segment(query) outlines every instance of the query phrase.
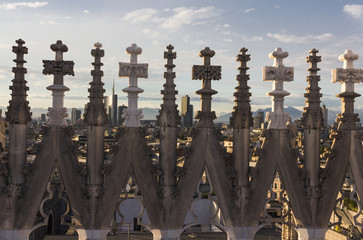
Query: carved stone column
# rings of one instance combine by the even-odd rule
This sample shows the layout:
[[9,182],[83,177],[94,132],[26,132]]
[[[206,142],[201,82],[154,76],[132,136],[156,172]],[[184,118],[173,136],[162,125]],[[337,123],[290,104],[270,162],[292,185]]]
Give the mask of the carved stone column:
[[6,120],[10,123],[9,130],[9,178],[8,183],[17,186],[21,185],[25,183],[25,176],[23,172],[27,157],[27,125],[31,120],[31,115],[27,100],[26,99],[27,95],[26,93],[29,88],[26,85],[27,81],[24,79],[24,75],[27,73],[27,69],[22,66],[26,62],[23,55],[28,53],[28,48],[22,45],[26,43],[21,38],[15,42],[19,45],[13,47],[13,52],[16,53],[17,57],[14,61],[16,64],[12,71],[14,72],[13,86],[9,86],[12,91],[12,98],[9,103],[8,110],[6,114]]
[[320,191],[320,180],[319,176],[320,168],[320,134],[322,123],[322,112],[320,106],[320,98],[322,95],[319,88],[318,83],[320,80],[320,76],[316,73],[320,70],[317,66],[317,63],[321,61],[321,57],[316,55],[319,51],[313,48],[310,52],[311,55],[306,58],[308,63],[310,63],[310,67],[308,70],[310,73],[307,79],[308,84],[307,93],[305,94],[306,100],[305,99],[306,106],[304,109],[303,117],[304,131],[304,163],[307,176],[305,180],[305,184],[309,190],[308,191],[308,195],[312,217],[313,225],[315,225],[317,210],[318,212],[318,194]]
[[240,194],[240,198],[239,207],[243,208],[246,203],[248,190],[249,178],[250,145],[250,127],[252,127],[252,116],[250,102],[251,93],[249,91],[250,87],[246,84],[249,78],[247,63],[250,59],[250,55],[245,53],[249,50],[247,48],[240,49],[241,54],[237,55],[237,61],[241,63],[238,69],[240,72],[237,78],[238,85],[234,94],[235,98],[235,105],[231,120],[231,125],[233,128],[233,163],[236,175],[237,182],[236,185]]
[[298,239],[301,240],[325,240],[325,235],[328,229],[326,228],[297,228],[298,235]]

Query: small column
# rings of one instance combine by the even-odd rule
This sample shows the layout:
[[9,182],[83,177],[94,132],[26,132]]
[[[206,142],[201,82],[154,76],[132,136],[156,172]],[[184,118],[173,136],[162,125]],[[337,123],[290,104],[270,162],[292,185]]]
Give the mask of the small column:
[[18,56],[13,61],[17,64],[12,70],[14,74],[13,85],[9,87],[12,92],[12,98],[9,102],[8,110],[6,113],[6,119],[9,123],[9,168],[10,171],[8,184],[19,185],[25,183],[25,175],[22,173],[26,162],[27,156],[26,147],[27,149],[27,125],[31,120],[31,116],[29,103],[26,99],[27,95],[26,93],[29,89],[26,85],[27,81],[24,79],[24,75],[27,73],[27,69],[22,66],[26,62],[23,55],[28,53],[28,48],[22,45],[26,43],[21,38],[15,42],[19,45],[13,47],[12,51]]
[[124,127],[140,127],[141,125],[140,121],[143,117],[141,109],[138,109],[138,94],[143,92],[144,90],[138,87],[138,81],[137,83],[138,78],[148,78],[148,64],[143,64],[137,63],[137,55],[140,55],[142,53],[142,49],[135,44],[131,44],[133,45],[126,49],[126,53],[130,55],[130,63],[126,63],[122,62],[119,63],[119,77],[129,77],[129,86],[121,91],[128,93],[128,108],[124,110],[123,116],[125,119]]
[[54,75],[54,81],[53,85],[48,86],[46,89],[52,91],[53,101],[52,108],[47,109],[50,111],[46,114],[49,118],[48,124],[54,126],[68,126],[65,117],[68,117],[67,110],[64,106],[64,92],[71,90],[63,84],[64,75],[70,75],[74,76],[73,68],[75,63],[72,61],[63,61],[63,53],[68,51],[68,47],[63,44],[61,40],[59,40],[55,43],[50,46],[51,50],[55,52],[55,60],[43,60],[43,65],[44,67],[43,74],[48,75]]
[[211,111],[211,105],[212,95],[219,93],[211,88],[211,80],[221,80],[221,66],[212,66],[210,59],[215,55],[215,51],[211,50],[208,46],[205,49],[200,51],[199,56],[204,58],[204,65],[193,65],[192,72],[192,80],[202,80],[202,88],[195,93],[201,95],[201,111],[198,111],[194,119],[199,119],[197,127],[214,127],[213,120],[217,118],[214,111]]
[[94,45],[95,49],[92,49],[91,54],[94,58],[94,62],[91,64],[95,67],[91,72],[93,79],[88,90],[90,94],[89,98],[90,102],[87,105],[84,122],[88,125],[87,130],[87,168],[88,176],[87,183],[92,186],[96,187],[103,184],[103,177],[101,172],[104,162],[104,132],[106,120],[107,118],[103,101],[103,96],[105,91],[103,88],[104,83],[102,81],[103,72],[100,67],[103,66],[101,59],[104,55],[104,50],[100,49],[103,45],[100,43],[95,43]]
[[298,235],[298,239],[301,240],[325,240],[325,235],[328,229],[326,228],[297,228]]
[[243,188],[248,188],[249,178],[248,174],[249,170],[249,164],[250,142],[249,138],[250,134],[250,128],[253,124],[250,102],[251,93],[249,91],[250,88],[246,82],[250,79],[249,77],[247,63],[250,59],[250,55],[246,54],[249,49],[243,48],[240,50],[241,54],[237,55],[236,61],[241,63],[239,68],[238,66],[239,73],[236,78],[238,85],[234,94],[235,98],[235,104],[231,119],[231,125],[233,128],[233,161],[237,179],[237,185],[239,189],[239,192],[243,194],[239,207],[244,208],[243,203],[247,202],[243,200],[249,197],[244,195],[249,191]]
[[284,52],[281,48],[277,48],[269,54],[269,58],[274,59],[274,66],[265,66],[263,69],[263,81],[273,81],[273,90],[267,94],[272,97],[272,112],[267,113],[265,120],[269,122],[268,129],[286,129],[286,126],[291,119],[290,115],[283,110],[284,106],[284,97],[291,94],[283,89],[283,82],[288,82],[293,81],[294,71],[294,67],[285,67],[282,60],[288,56],[288,52]]
[[164,90],[160,91],[163,96],[163,102],[158,119],[158,124],[160,128],[160,165],[162,173],[160,181],[160,185],[162,186],[164,198],[170,198],[173,192],[173,188],[175,188],[176,182],[175,172],[176,166],[177,132],[177,127],[180,123],[180,119],[178,113],[177,106],[175,103],[177,91],[175,89],[174,79],[176,75],[173,69],[175,66],[172,59],[176,59],[176,52],[173,52],[174,47],[170,44],[164,54],[164,59],[167,59],[167,63],[165,66],[167,70],[164,74],[166,81],[164,85]]
[[341,93],[336,96],[341,98],[342,106],[342,113],[338,119],[340,121],[339,126],[340,129],[345,129],[354,130],[357,128],[355,123],[359,121],[358,114],[354,114],[354,99],[362,95],[354,92],[354,84],[358,83],[363,81],[363,69],[354,69],[353,62],[359,58],[358,54],[354,54],[351,50],[346,50],[344,54],[340,55],[338,59],[343,62],[343,68],[339,68],[332,70],[332,83],[339,82],[342,84],[341,89]]

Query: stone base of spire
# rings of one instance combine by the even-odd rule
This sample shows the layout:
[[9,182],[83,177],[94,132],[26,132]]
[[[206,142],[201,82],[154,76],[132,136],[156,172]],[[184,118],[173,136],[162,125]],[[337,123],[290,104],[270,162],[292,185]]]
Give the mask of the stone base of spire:
[[287,126],[288,122],[291,122],[291,118],[289,114],[290,113],[285,112],[279,113],[272,112],[268,112],[266,115],[266,120],[268,123],[268,129],[287,129]]

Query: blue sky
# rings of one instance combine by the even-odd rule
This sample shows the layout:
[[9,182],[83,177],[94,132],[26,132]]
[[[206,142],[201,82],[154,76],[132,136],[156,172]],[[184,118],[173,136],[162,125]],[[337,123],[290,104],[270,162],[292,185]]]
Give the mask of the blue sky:
[[[241,47],[247,47],[251,55],[250,68],[251,103],[254,110],[272,105],[269,97],[265,94],[272,89],[272,82],[262,82],[262,67],[274,64],[268,56],[277,46],[289,52],[289,57],[283,60],[285,65],[296,67],[294,81],[283,85],[292,94],[285,99],[285,106],[292,106],[302,109],[305,104],[303,95],[307,86],[306,78],[308,65],[304,60],[313,47],[319,50],[323,60],[320,64],[322,102],[332,109],[340,109],[340,100],[334,96],[340,92],[340,83],[331,84],[331,69],[342,67],[342,63],[337,59],[347,48],[363,57],[363,2],[338,0],[323,1],[261,0],[236,0],[232,1],[204,0],[169,0],[121,1],[117,0],[89,1],[63,1],[34,2],[0,1],[0,80],[3,86],[0,90],[0,106],[6,107],[10,98],[10,91],[7,86],[11,84],[14,55],[11,50],[17,38],[25,40],[30,53],[24,57],[28,62],[25,66],[28,70],[26,77],[29,87],[28,98],[31,108],[39,107],[44,108],[51,106],[51,92],[45,89],[53,82],[52,77],[42,75],[42,59],[53,60],[55,55],[48,46],[61,39],[69,48],[63,59],[75,61],[75,77],[67,76],[64,82],[71,90],[65,95],[65,104],[66,108],[83,107],[88,100],[88,91],[93,59],[90,52],[95,42],[102,42],[106,57],[102,58],[106,93],[110,95],[113,77],[115,79],[116,91],[119,97],[119,104],[127,104],[126,94],[120,90],[128,85],[127,78],[118,78],[118,62],[129,62],[129,57],[124,50],[134,42],[144,49],[139,58],[139,63],[149,63],[149,79],[139,79],[139,86],[145,90],[140,96],[139,107],[159,107],[161,103],[160,91],[164,82],[163,76],[165,61],[162,54],[168,44],[173,44],[177,52],[176,67],[176,84],[179,92],[178,99],[179,105],[181,96],[188,94],[192,99],[195,111],[200,108],[199,96],[194,93],[201,87],[200,81],[191,80],[191,69],[193,64],[202,64],[202,59],[197,55],[206,45],[217,52],[211,64],[222,66],[222,80],[212,82],[212,88],[219,92],[213,99],[213,108],[217,113],[233,111],[233,95],[238,64],[234,59]],[[362,96],[356,100],[356,108],[362,108],[363,102]],[[355,68],[363,68],[363,61],[360,59],[355,62]],[[363,93],[363,86],[357,84],[355,89],[357,93]]]

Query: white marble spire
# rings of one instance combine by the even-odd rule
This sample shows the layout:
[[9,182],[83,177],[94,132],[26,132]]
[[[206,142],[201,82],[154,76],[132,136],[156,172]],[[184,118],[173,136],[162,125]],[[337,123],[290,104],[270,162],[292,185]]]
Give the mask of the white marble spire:
[[352,50],[346,50],[344,54],[340,55],[338,59],[343,62],[343,68],[339,68],[332,70],[332,83],[339,82],[342,84],[341,88],[341,92],[354,92],[354,83],[358,83],[363,81],[363,70],[361,69],[354,69],[353,62],[359,58],[359,55],[352,52]]
[[74,76],[73,68],[74,66],[74,61],[63,61],[63,53],[68,51],[68,47],[59,40],[55,43],[50,46],[51,50],[55,52],[55,60],[43,60],[44,66],[43,74],[48,75],[54,75],[54,81],[53,85],[47,87],[47,91],[48,90],[52,91],[53,101],[52,108],[47,109],[49,110],[48,114],[49,120],[48,124],[56,126],[66,126],[67,124],[65,117],[68,117],[67,110],[64,106],[63,108],[64,100],[64,92],[71,90],[63,84],[64,75],[70,75]]
[[293,81],[294,71],[294,67],[285,67],[282,60],[288,56],[288,52],[283,51],[281,48],[277,48],[269,54],[269,58],[274,59],[274,66],[265,66],[263,69],[263,81],[273,81],[273,90],[267,94],[272,97],[272,111],[266,114],[266,121],[269,121],[268,129],[285,129],[288,122],[292,120],[289,114],[283,111],[284,105],[284,97],[291,94],[283,89],[283,82],[288,82]]
[[119,77],[129,77],[129,86],[121,91],[128,93],[128,108],[124,110],[123,115],[122,115],[125,119],[124,127],[137,127],[141,126],[140,119],[143,119],[142,110],[138,108],[138,94],[143,92],[144,90],[138,87],[137,82],[137,78],[148,78],[148,64],[141,64],[137,63],[137,55],[142,54],[142,49],[135,44],[131,44],[133,45],[126,49],[126,53],[130,55],[130,63],[126,63],[122,62],[119,63]]

